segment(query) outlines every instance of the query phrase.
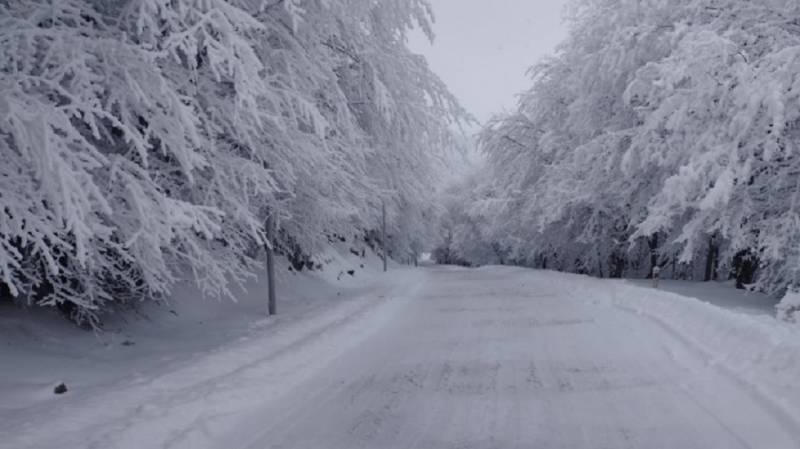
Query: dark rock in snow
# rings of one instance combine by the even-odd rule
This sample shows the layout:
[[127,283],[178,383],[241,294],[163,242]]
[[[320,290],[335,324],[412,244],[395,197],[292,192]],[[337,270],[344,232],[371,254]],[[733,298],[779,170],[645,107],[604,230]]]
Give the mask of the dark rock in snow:
[[348,274],[351,276],[354,276],[355,274],[355,270],[348,270],[347,273]]
[[59,383],[54,389],[54,393],[58,395],[66,393],[68,390],[67,386],[63,383]]

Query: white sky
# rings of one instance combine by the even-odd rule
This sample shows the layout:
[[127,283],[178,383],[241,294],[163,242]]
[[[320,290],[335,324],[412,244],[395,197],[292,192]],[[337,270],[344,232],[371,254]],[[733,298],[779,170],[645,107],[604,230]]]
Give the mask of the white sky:
[[498,112],[515,109],[516,102],[515,95],[531,86],[525,71],[543,56],[553,53],[557,44],[567,36],[561,19],[564,6],[568,0],[430,0],[436,15],[435,31],[436,39],[432,47],[420,31],[412,33],[409,44],[413,51],[425,55],[432,68],[446,83],[466,108],[483,123]]

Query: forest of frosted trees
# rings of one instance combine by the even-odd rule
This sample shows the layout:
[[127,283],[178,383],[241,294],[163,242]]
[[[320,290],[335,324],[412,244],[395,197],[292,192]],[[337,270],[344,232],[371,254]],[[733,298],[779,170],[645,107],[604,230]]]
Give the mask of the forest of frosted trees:
[[[178,281],[190,277],[208,297],[225,297],[261,269],[260,252],[267,245],[300,259],[319,250],[333,237],[376,239],[382,205],[389,211],[389,251],[399,257],[413,257],[438,244],[435,256],[440,262],[473,265],[500,263],[568,271],[604,277],[646,277],[658,265],[663,276],[695,280],[736,279],[738,286],[778,294],[800,285],[800,9],[797,0],[573,0],[565,13],[570,33],[555,54],[531,68],[532,86],[520,95],[518,110],[495,118],[479,135],[487,165],[457,181],[439,196],[437,182],[451,150],[464,144],[453,130],[472,119],[420,56],[407,49],[407,33],[417,27],[432,39],[432,10],[425,0],[0,0],[0,295],[28,305],[60,306],[79,322],[93,324],[108,305],[168,296]],[[279,224],[276,239],[267,239],[267,218]]]
[[[303,0],[0,0],[0,249],[0,294],[31,305],[62,306],[74,319],[92,324],[109,304],[169,295],[176,281],[190,276],[209,297],[231,296],[231,285],[242,283],[264,266],[256,261],[264,244],[290,251],[313,252],[331,236],[361,236],[378,227],[381,203],[388,205],[392,253],[418,253],[431,238],[435,169],[452,143],[452,125],[469,117],[423,60],[406,48],[406,32],[417,26],[431,37],[431,9],[425,0]],[[279,238],[268,242],[264,227],[269,216],[280,226]]]
[[488,168],[452,187],[446,197],[443,242],[436,253],[439,259],[468,264],[509,263],[609,277],[647,277],[655,264],[661,267],[661,277],[701,280],[736,278],[738,285],[777,294],[800,283],[800,48],[800,3],[794,0],[576,0],[568,10],[569,37],[554,55],[531,68],[532,86],[520,96],[518,111],[497,118],[481,133],[481,144],[488,158]]

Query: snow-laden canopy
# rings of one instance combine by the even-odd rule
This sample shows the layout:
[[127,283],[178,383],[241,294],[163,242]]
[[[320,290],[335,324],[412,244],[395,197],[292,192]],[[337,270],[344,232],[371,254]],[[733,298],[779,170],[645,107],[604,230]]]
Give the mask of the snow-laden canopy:
[[394,251],[410,251],[424,239],[425,212],[432,209],[433,169],[450,142],[450,124],[467,116],[422,58],[407,51],[404,34],[415,25],[430,34],[431,9],[425,0],[370,1],[284,0],[10,0],[0,10],[0,254],[0,283],[11,295],[44,305],[77,304],[77,319],[94,319],[97,310],[109,301],[152,297],[168,293],[174,282],[188,272],[212,297],[230,295],[229,285],[252,275],[256,248],[267,243],[264,224],[268,215],[279,221],[283,240],[312,252],[329,234],[354,235],[376,226],[381,202],[404,220],[393,220]]
[[476,238],[484,239],[497,249],[472,258],[478,264],[506,256],[519,263],[609,276],[646,275],[654,264],[667,265],[676,276],[727,276],[728,270],[739,275],[759,265],[757,287],[775,291],[800,281],[800,218],[797,199],[800,189],[800,160],[795,152],[800,141],[800,4],[790,0],[575,0],[569,9],[570,35],[555,55],[532,68],[533,86],[520,97],[518,112],[496,119],[483,133],[482,144],[488,154],[491,176],[472,191],[475,199],[462,201],[470,221],[486,223],[456,245],[473,245]]

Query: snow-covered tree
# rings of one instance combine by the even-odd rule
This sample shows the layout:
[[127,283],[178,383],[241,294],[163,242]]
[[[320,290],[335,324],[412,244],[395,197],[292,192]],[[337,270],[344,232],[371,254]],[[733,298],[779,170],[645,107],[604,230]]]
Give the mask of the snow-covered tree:
[[468,117],[422,59],[405,48],[405,32],[415,24],[430,32],[430,10],[423,0],[401,0],[379,4],[369,1],[267,0],[11,0],[0,9],[0,221],[0,280],[10,295],[40,305],[68,305],[77,320],[95,323],[100,310],[110,302],[159,297],[168,294],[173,284],[188,273],[209,296],[230,296],[230,282],[241,283],[256,270],[255,249],[268,244],[263,224],[268,216],[276,217],[283,238],[312,252],[332,233],[350,235],[377,225],[376,212],[381,201],[395,202],[411,212],[394,232],[410,247],[420,244],[408,234],[418,234],[432,203],[425,194],[432,182],[432,169],[450,139],[450,123]]
[[506,236],[518,261],[562,269],[602,275],[647,275],[654,264],[673,266],[673,273],[709,277],[759,268],[759,289],[779,290],[798,281],[795,195],[798,180],[794,147],[797,140],[797,52],[800,34],[796,21],[800,6],[793,1],[687,0],[672,2],[640,0],[574,0],[569,11],[570,35],[555,55],[532,69],[533,87],[522,95],[518,112],[496,120],[484,133],[483,142],[493,173],[490,182],[501,201],[494,201],[490,214],[496,217],[488,232],[496,238]]
[[[198,119],[187,96],[176,89],[159,66],[160,50],[138,44],[121,35],[121,30],[108,22],[103,9],[83,1],[35,2],[12,2],[2,13],[2,111],[3,194],[2,245],[0,268],[3,280],[13,295],[34,294],[41,304],[71,303],[77,306],[77,319],[92,319],[100,304],[125,294],[157,294],[166,292],[174,277],[169,265],[177,259],[201,259],[208,256],[201,248],[211,245],[224,212],[210,205],[190,201],[178,192],[180,186],[191,187],[200,171],[208,166]],[[209,275],[224,288],[220,264],[209,265]]]

